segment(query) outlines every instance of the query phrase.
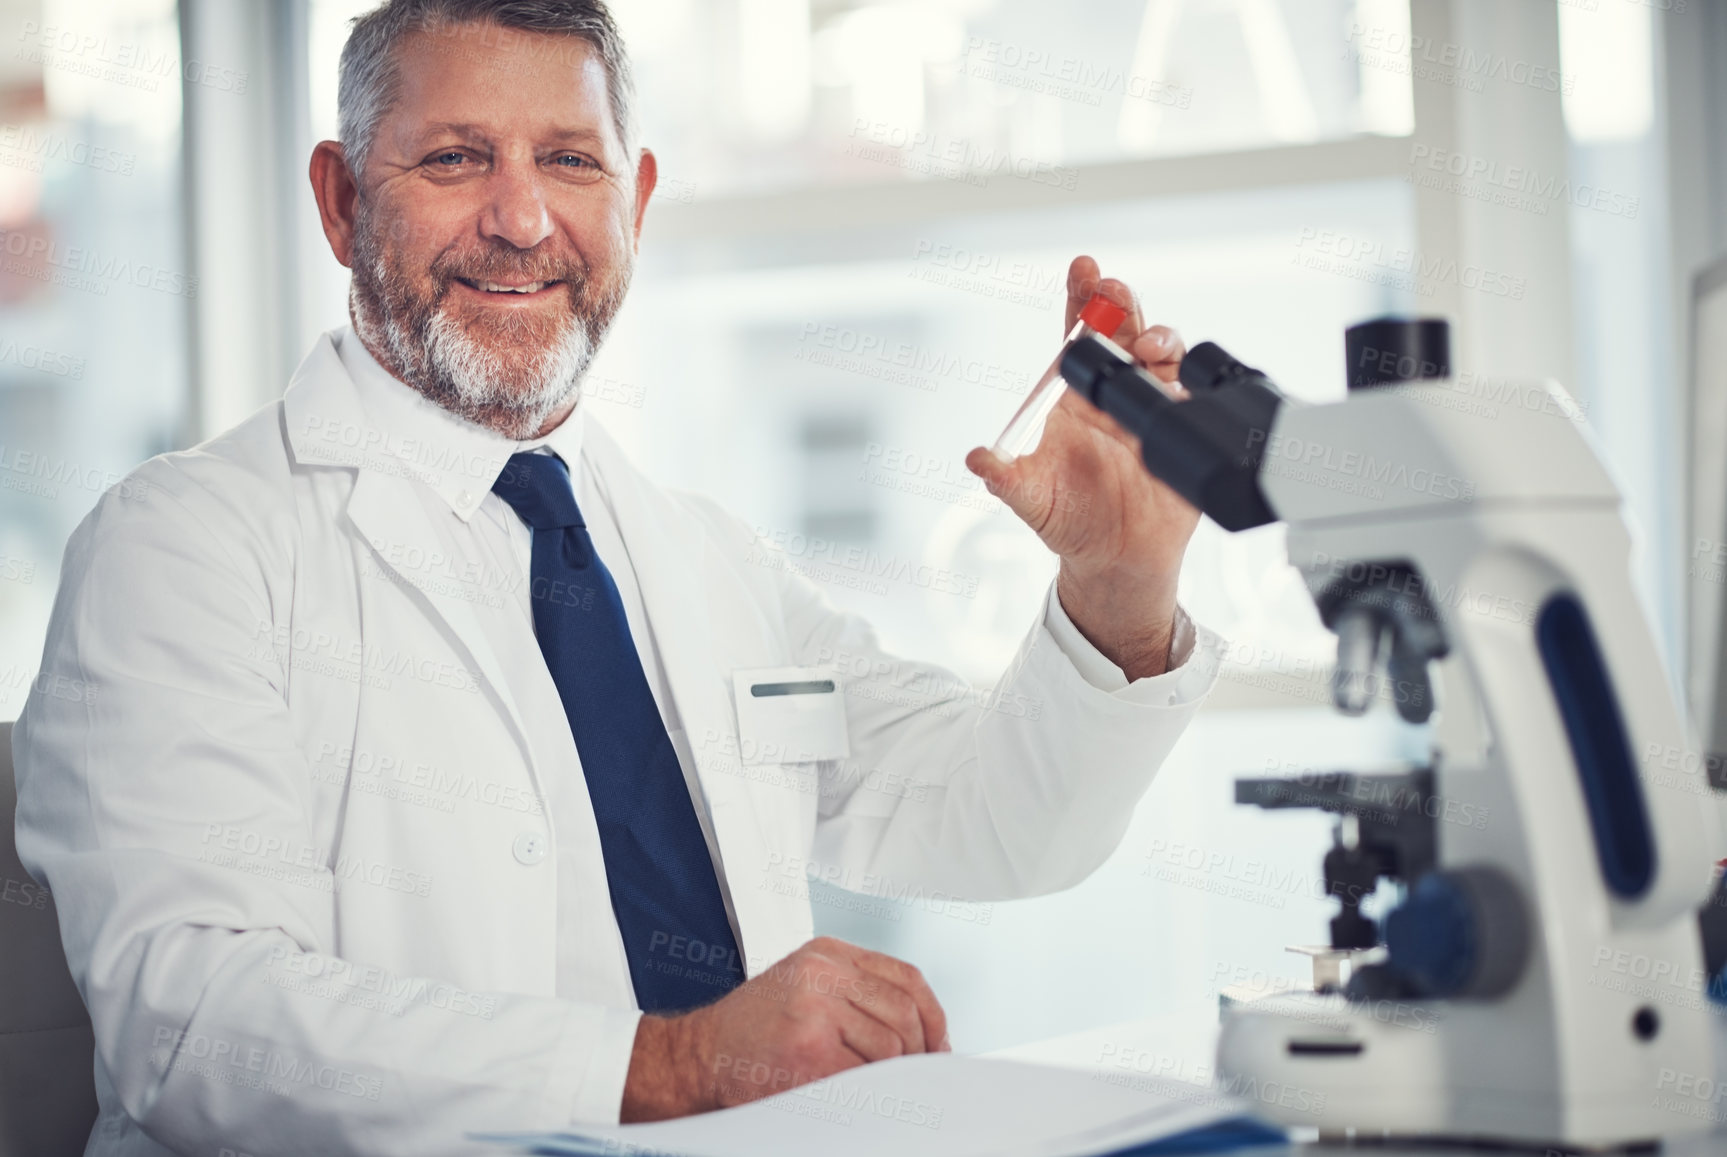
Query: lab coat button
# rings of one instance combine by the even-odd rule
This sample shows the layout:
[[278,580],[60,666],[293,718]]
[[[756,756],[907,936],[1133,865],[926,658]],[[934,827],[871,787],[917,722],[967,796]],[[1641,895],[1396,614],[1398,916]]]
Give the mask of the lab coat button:
[[458,496],[458,505],[465,508],[473,504],[474,497],[471,491],[463,490]]
[[513,844],[513,854],[519,863],[529,866],[536,865],[544,859],[547,851],[547,841],[545,836],[536,832],[525,832],[517,836]]

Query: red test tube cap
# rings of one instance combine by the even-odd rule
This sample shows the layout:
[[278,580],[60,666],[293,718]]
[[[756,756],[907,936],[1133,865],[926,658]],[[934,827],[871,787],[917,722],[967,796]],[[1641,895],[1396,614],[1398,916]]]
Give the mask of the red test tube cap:
[[1106,337],[1112,337],[1127,316],[1128,310],[1099,294],[1092,297],[1082,308],[1079,315],[1080,319],[1094,331]]

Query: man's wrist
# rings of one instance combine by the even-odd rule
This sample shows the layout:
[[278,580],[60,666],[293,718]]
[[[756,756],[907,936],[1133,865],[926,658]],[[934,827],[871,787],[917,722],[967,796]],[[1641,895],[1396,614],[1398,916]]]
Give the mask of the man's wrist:
[[1063,610],[1087,641],[1123,671],[1129,682],[1161,674],[1168,670],[1176,607],[1176,575],[1146,577],[1106,571],[1081,574],[1064,560],[1057,575],[1057,595]]
[[629,1066],[620,1113],[621,1123],[661,1120],[699,1112],[711,1107],[710,1059],[701,1045],[695,1013],[674,1017],[643,1015],[638,1022],[637,1034]]

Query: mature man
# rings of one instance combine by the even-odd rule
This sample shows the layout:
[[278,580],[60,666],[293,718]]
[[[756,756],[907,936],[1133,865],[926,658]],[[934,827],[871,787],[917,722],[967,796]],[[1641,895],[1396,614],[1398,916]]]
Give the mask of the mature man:
[[[20,853],[57,897],[68,956],[95,1022],[101,1114],[92,1154],[463,1152],[466,1132],[673,1116],[749,1099],[867,1061],[949,1047],[943,1011],[914,967],[813,933],[805,871],[1001,899],[1067,888],[1099,865],[1208,684],[1214,644],[1176,609],[1175,576],[1196,515],[1146,476],[1114,424],[1068,398],[1035,456],[1007,465],[975,450],[971,464],[1061,557],[1059,580],[994,696],[978,696],[939,669],[884,655],[864,621],[835,611],[808,582],[767,564],[746,527],[699,497],[664,492],[637,474],[578,401],[578,383],[624,296],[657,169],[635,144],[627,60],[601,0],[392,0],[357,21],[340,65],[341,142],[318,145],[309,172],[333,253],[352,270],[351,327],[324,335],[277,402],[210,443],[149,461],[101,501],[71,541],[43,667],[97,689],[76,703],[38,694],[17,727]],[[1183,351],[1132,311],[1116,337],[1168,381]],[[1068,315],[1096,288],[1127,306],[1132,296],[1084,257],[1073,264]],[[823,663],[840,654],[863,660],[873,682],[836,680]]]

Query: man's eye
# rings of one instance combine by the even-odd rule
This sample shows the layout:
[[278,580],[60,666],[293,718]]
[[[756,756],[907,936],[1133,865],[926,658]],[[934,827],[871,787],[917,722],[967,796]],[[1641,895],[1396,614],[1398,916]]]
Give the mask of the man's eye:
[[555,164],[581,172],[588,175],[597,174],[600,170],[596,162],[590,158],[579,154],[560,154],[554,160]]
[[454,167],[468,160],[467,155],[458,151],[450,151],[435,155],[432,159],[434,165],[440,167]]

